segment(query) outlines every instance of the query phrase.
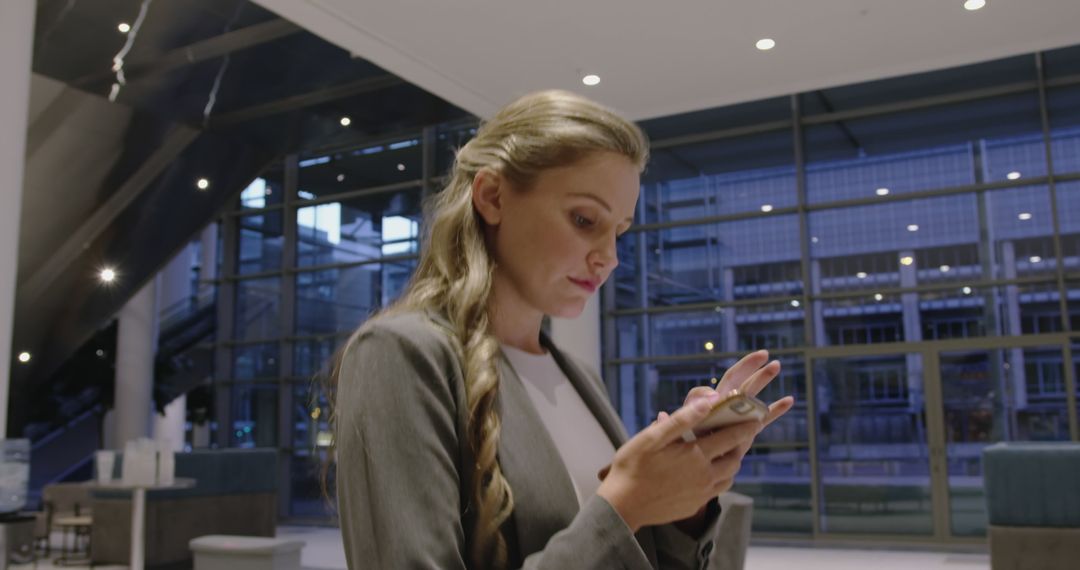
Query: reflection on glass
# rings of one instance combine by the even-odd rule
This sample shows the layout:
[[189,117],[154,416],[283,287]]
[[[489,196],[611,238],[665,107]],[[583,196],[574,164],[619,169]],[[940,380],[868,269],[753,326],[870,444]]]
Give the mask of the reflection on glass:
[[245,209],[258,209],[270,207],[282,204],[284,199],[284,176],[279,165],[276,165],[267,172],[253,180],[241,193],[240,197],[241,207]]
[[278,361],[279,345],[276,341],[258,344],[236,346],[233,350],[233,378],[239,380],[274,378],[278,376],[280,370]]
[[983,535],[987,531],[981,456],[983,448],[992,443],[1003,441],[1057,441],[1069,439],[1068,417],[1065,402],[1063,357],[1060,347],[1035,348],[941,353],[940,358],[942,391],[945,412],[948,471],[952,532],[957,535]]
[[271,277],[260,279],[250,279],[238,281],[236,287],[235,328],[234,339],[241,340],[270,339],[281,335],[281,312],[280,308],[281,296],[281,277]]
[[740,472],[736,477],[732,491],[750,496],[754,501],[754,513],[752,528],[754,532],[808,534],[812,532],[811,481],[809,461],[809,450],[805,447],[770,446],[756,445],[744,458]]
[[417,180],[422,177],[422,147],[419,134],[401,136],[393,140],[332,154],[303,157],[299,163],[298,186],[298,198],[304,200],[324,197],[349,191]]
[[1065,87],[1049,89],[1047,93],[1047,104],[1051,134],[1051,151],[1053,159],[1055,173],[1059,174],[1080,172],[1080,102],[1080,86]]
[[261,214],[242,216],[239,220],[239,236],[237,273],[242,274],[257,273],[280,270],[281,266],[284,241],[282,222],[283,217],[281,211],[273,211]]
[[231,389],[230,406],[230,446],[243,448],[272,447],[277,444],[277,386],[273,384],[257,384],[253,385],[233,385]]
[[298,237],[297,250],[297,264],[302,267],[357,262],[398,255],[417,253],[420,215],[419,188],[396,193],[379,194],[351,199],[347,201],[321,204],[299,208],[297,212]]
[[815,360],[814,377],[816,388],[819,469],[822,488],[821,530],[825,533],[927,535],[933,532],[930,497],[929,457],[924,413],[922,356],[918,354],[876,356]]
[[296,334],[306,335],[353,331],[370,315],[393,302],[403,291],[415,268],[416,259],[406,259],[397,262],[370,263],[358,266],[328,269],[297,273],[296,280]]
[[324,373],[329,370],[336,350],[349,337],[345,336],[334,336],[309,339],[297,340],[294,344],[294,375],[302,377],[311,378],[317,374]]

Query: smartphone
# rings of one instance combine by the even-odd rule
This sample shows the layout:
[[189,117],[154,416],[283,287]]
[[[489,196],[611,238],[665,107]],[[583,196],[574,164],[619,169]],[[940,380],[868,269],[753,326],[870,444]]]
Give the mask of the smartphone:
[[700,435],[706,434],[722,427],[751,420],[764,421],[768,414],[768,406],[762,401],[737,389],[731,391],[720,401],[715,405],[709,415],[700,423],[692,429],[683,434],[683,439],[688,442],[693,441]]

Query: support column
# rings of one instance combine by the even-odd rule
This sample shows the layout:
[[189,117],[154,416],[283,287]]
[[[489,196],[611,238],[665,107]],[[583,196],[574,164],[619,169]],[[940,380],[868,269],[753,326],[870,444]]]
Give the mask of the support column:
[[0,5],[0,74],[4,79],[0,84],[0,124],[4,125],[0,139],[0,439],[6,436],[7,414],[9,399],[10,368],[13,364],[12,343],[22,188],[24,180],[25,152],[28,116],[33,36],[36,5],[35,0],[4,0]]
[[[1009,368],[1007,376],[1011,381],[1013,412],[1025,409],[1028,402],[1026,380],[1026,371],[1024,359],[1024,352],[1022,348],[1010,348],[1009,353]],[[1019,287],[1014,284],[1005,286],[1005,301],[1006,321],[1002,327],[1007,335],[1018,337],[1022,335],[1021,319],[1019,301]],[[1005,279],[1013,279],[1017,277],[1015,248],[1012,240],[1001,241],[1002,249],[1001,265]],[[1007,393],[1001,396],[1006,397]]]
[[212,222],[205,227],[200,236],[201,247],[198,297],[201,299],[210,294],[214,287],[212,281],[218,278],[217,272],[218,222]]
[[[918,342],[923,340],[918,292],[901,293],[901,302],[903,337],[904,342]],[[924,404],[923,360],[922,355],[909,353],[906,357],[907,378],[909,398],[909,404],[914,414],[918,414],[923,410]],[[906,265],[901,261],[898,267],[901,288],[905,289],[914,288],[917,284],[917,264],[915,260],[915,252],[911,250],[904,250],[899,252],[900,260],[910,259],[911,263]]]
[[120,450],[128,440],[151,436],[151,403],[155,352],[157,343],[157,280],[153,279],[140,290],[120,311],[117,344],[114,405],[115,413],[115,446]]
[[[721,349],[725,352],[738,352],[737,316],[738,310],[733,306],[729,306],[720,310],[723,331]],[[734,276],[733,269],[729,267],[724,267],[722,274],[722,297],[725,302],[730,302],[734,300]]]
[[[159,317],[155,327],[155,338],[161,323],[174,316],[188,314],[196,308],[190,304],[194,293],[192,289],[191,278],[193,259],[192,248],[189,244],[181,250],[159,274],[160,289],[159,294]],[[164,413],[155,413],[153,417],[153,436],[156,441],[163,444],[176,451],[182,451],[186,440],[185,427],[187,412],[187,404],[186,395],[181,395],[166,405]]]

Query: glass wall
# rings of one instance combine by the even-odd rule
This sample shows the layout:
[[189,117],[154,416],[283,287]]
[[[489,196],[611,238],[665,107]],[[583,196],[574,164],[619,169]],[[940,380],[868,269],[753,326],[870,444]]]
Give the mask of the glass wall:
[[[783,372],[764,398],[796,395],[796,409],[765,432],[745,462],[734,489],[755,498],[754,531],[763,534],[911,540],[960,540],[985,534],[980,453],[992,441],[1077,438],[1076,381],[1080,324],[1080,46],[942,71],[827,89],[642,122],[652,141],[652,158],[644,174],[634,227],[618,242],[620,265],[602,291],[604,371],[627,430],[634,434],[663,411],[676,409],[692,386],[714,384],[743,353],[765,347],[781,360]],[[225,226],[224,312],[234,320],[219,343],[219,362],[227,363],[217,382],[219,445],[280,449],[284,517],[296,520],[323,520],[332,515],[320,489],[329,438],[327,399],[320,382],[335,351],[366,317],[398,296],[416,265],[424,197],[436,190],[457,148],[475,133],[475,124],[441,125],[364,145],[288,157],[243,191]]]

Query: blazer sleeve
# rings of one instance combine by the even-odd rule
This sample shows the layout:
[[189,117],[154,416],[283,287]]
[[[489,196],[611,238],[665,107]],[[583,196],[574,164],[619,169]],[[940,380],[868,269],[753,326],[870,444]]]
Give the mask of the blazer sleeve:
[[[352,341],[344,354],[337,392],[337,486],[339,514],[349,568],[417,568],[462,569],[468,567],[463,524],[463,500],[459,442],[458,407],[463,404],[463,387],[450,376],[453,366],[449,350],[416,332],[374,324]],[[534,570],[574,568],[617,568],[648,570],[652,567],[634,536],[616,511],[599,496],[589,499],[568,527],[550,537],[544,549],[529,556],[522,567]]]

